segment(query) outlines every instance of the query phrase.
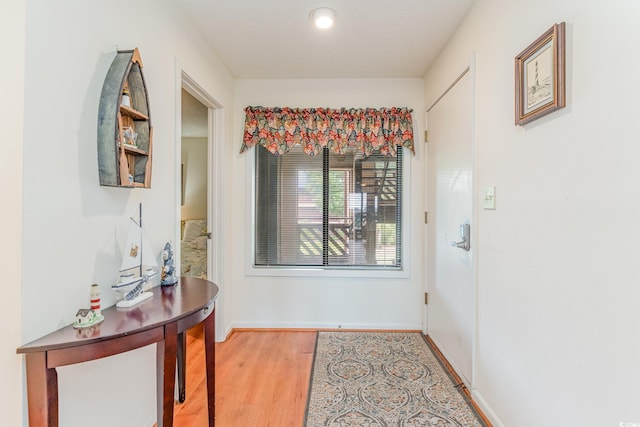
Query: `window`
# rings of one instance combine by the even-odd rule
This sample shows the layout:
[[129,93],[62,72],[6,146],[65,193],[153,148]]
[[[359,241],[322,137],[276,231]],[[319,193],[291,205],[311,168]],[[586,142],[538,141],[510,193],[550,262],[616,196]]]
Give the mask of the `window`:
[[335,154],[325,147],[316,157],[308,156],[298,144],[283,156],[273,155],[262,146],[256,147],[255,168],[255,207],[256,217],[254,265],[259,267],[294,266],[333,268],[402,268],[402,147],[397,147],[397,157],[385,156],[376,151],[367,158],[353,150],[344,154]]

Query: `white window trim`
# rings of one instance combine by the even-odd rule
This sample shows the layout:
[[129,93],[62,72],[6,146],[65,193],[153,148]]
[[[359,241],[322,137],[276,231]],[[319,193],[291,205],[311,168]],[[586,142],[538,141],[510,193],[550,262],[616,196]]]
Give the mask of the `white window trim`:
[[258,147],[254,147],[249,151],[244,153],[245,159],[246,181],[246,207],[246,220],[247,228],[245,244],[245,272],[246,276],[269,277],[297,277],[330,278],[338,277],[343,278],[375,278],[404,279],[410,277],[410,251],[409,251],[411,231],[411,178],[411,155],[410,150],[402,150],[403,161],[402,202],[402,237],[403,241],[402,248],[402,268],[398,269],[372,268],[366,266],[349,268],[329,267],[256,267],[253,263],[255,255],[255,228],[256,224],[255,189],[255,154]]

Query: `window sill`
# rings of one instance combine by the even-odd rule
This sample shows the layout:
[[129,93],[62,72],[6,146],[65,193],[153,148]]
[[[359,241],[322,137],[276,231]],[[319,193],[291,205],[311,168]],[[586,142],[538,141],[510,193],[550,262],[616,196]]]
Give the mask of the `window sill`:
[[320,267],[259,267],[251,265],[246,268],[246,276],[269,277],[299,277],[322,278],[384,278],[389,279],[408,278],[409,274],[406,268],[388,267],[390,268],[342,268]]

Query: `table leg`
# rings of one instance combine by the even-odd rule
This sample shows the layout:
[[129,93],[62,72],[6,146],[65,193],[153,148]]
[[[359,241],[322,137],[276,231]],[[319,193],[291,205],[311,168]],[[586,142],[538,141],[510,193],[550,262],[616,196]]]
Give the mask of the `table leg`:
[[206,375],[208,407],[209,419],[209,427],[215,427],[215,309],[203,322],[205,343]]
[[179,332],[177,340],[177,366],[178,388],[178,402],[183,403],[186,399],[186,332]]
[[38,352],[36,353],[26,353],[26,360],[27,390],[28,401],[29,425],[34,426],[41,426],[58,427],[58,388],[57,373],[55,368],[47,368],[46,363],[46,352]]
[[157,363],[157,427],[171,427],[173,424],[173,418],[175,383],[177,349],[177,324],[174,322],[165,325],[165,333],[164,340],[157,343],[157,349],[156,353]]

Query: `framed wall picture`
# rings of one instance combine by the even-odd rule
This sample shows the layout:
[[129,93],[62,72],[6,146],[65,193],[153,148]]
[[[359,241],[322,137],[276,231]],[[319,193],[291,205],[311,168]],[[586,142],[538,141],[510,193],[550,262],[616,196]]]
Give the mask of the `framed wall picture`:
[[565,106],[565,22],[554,25],[518,55],[515,59],[515,125],[523,125]]

